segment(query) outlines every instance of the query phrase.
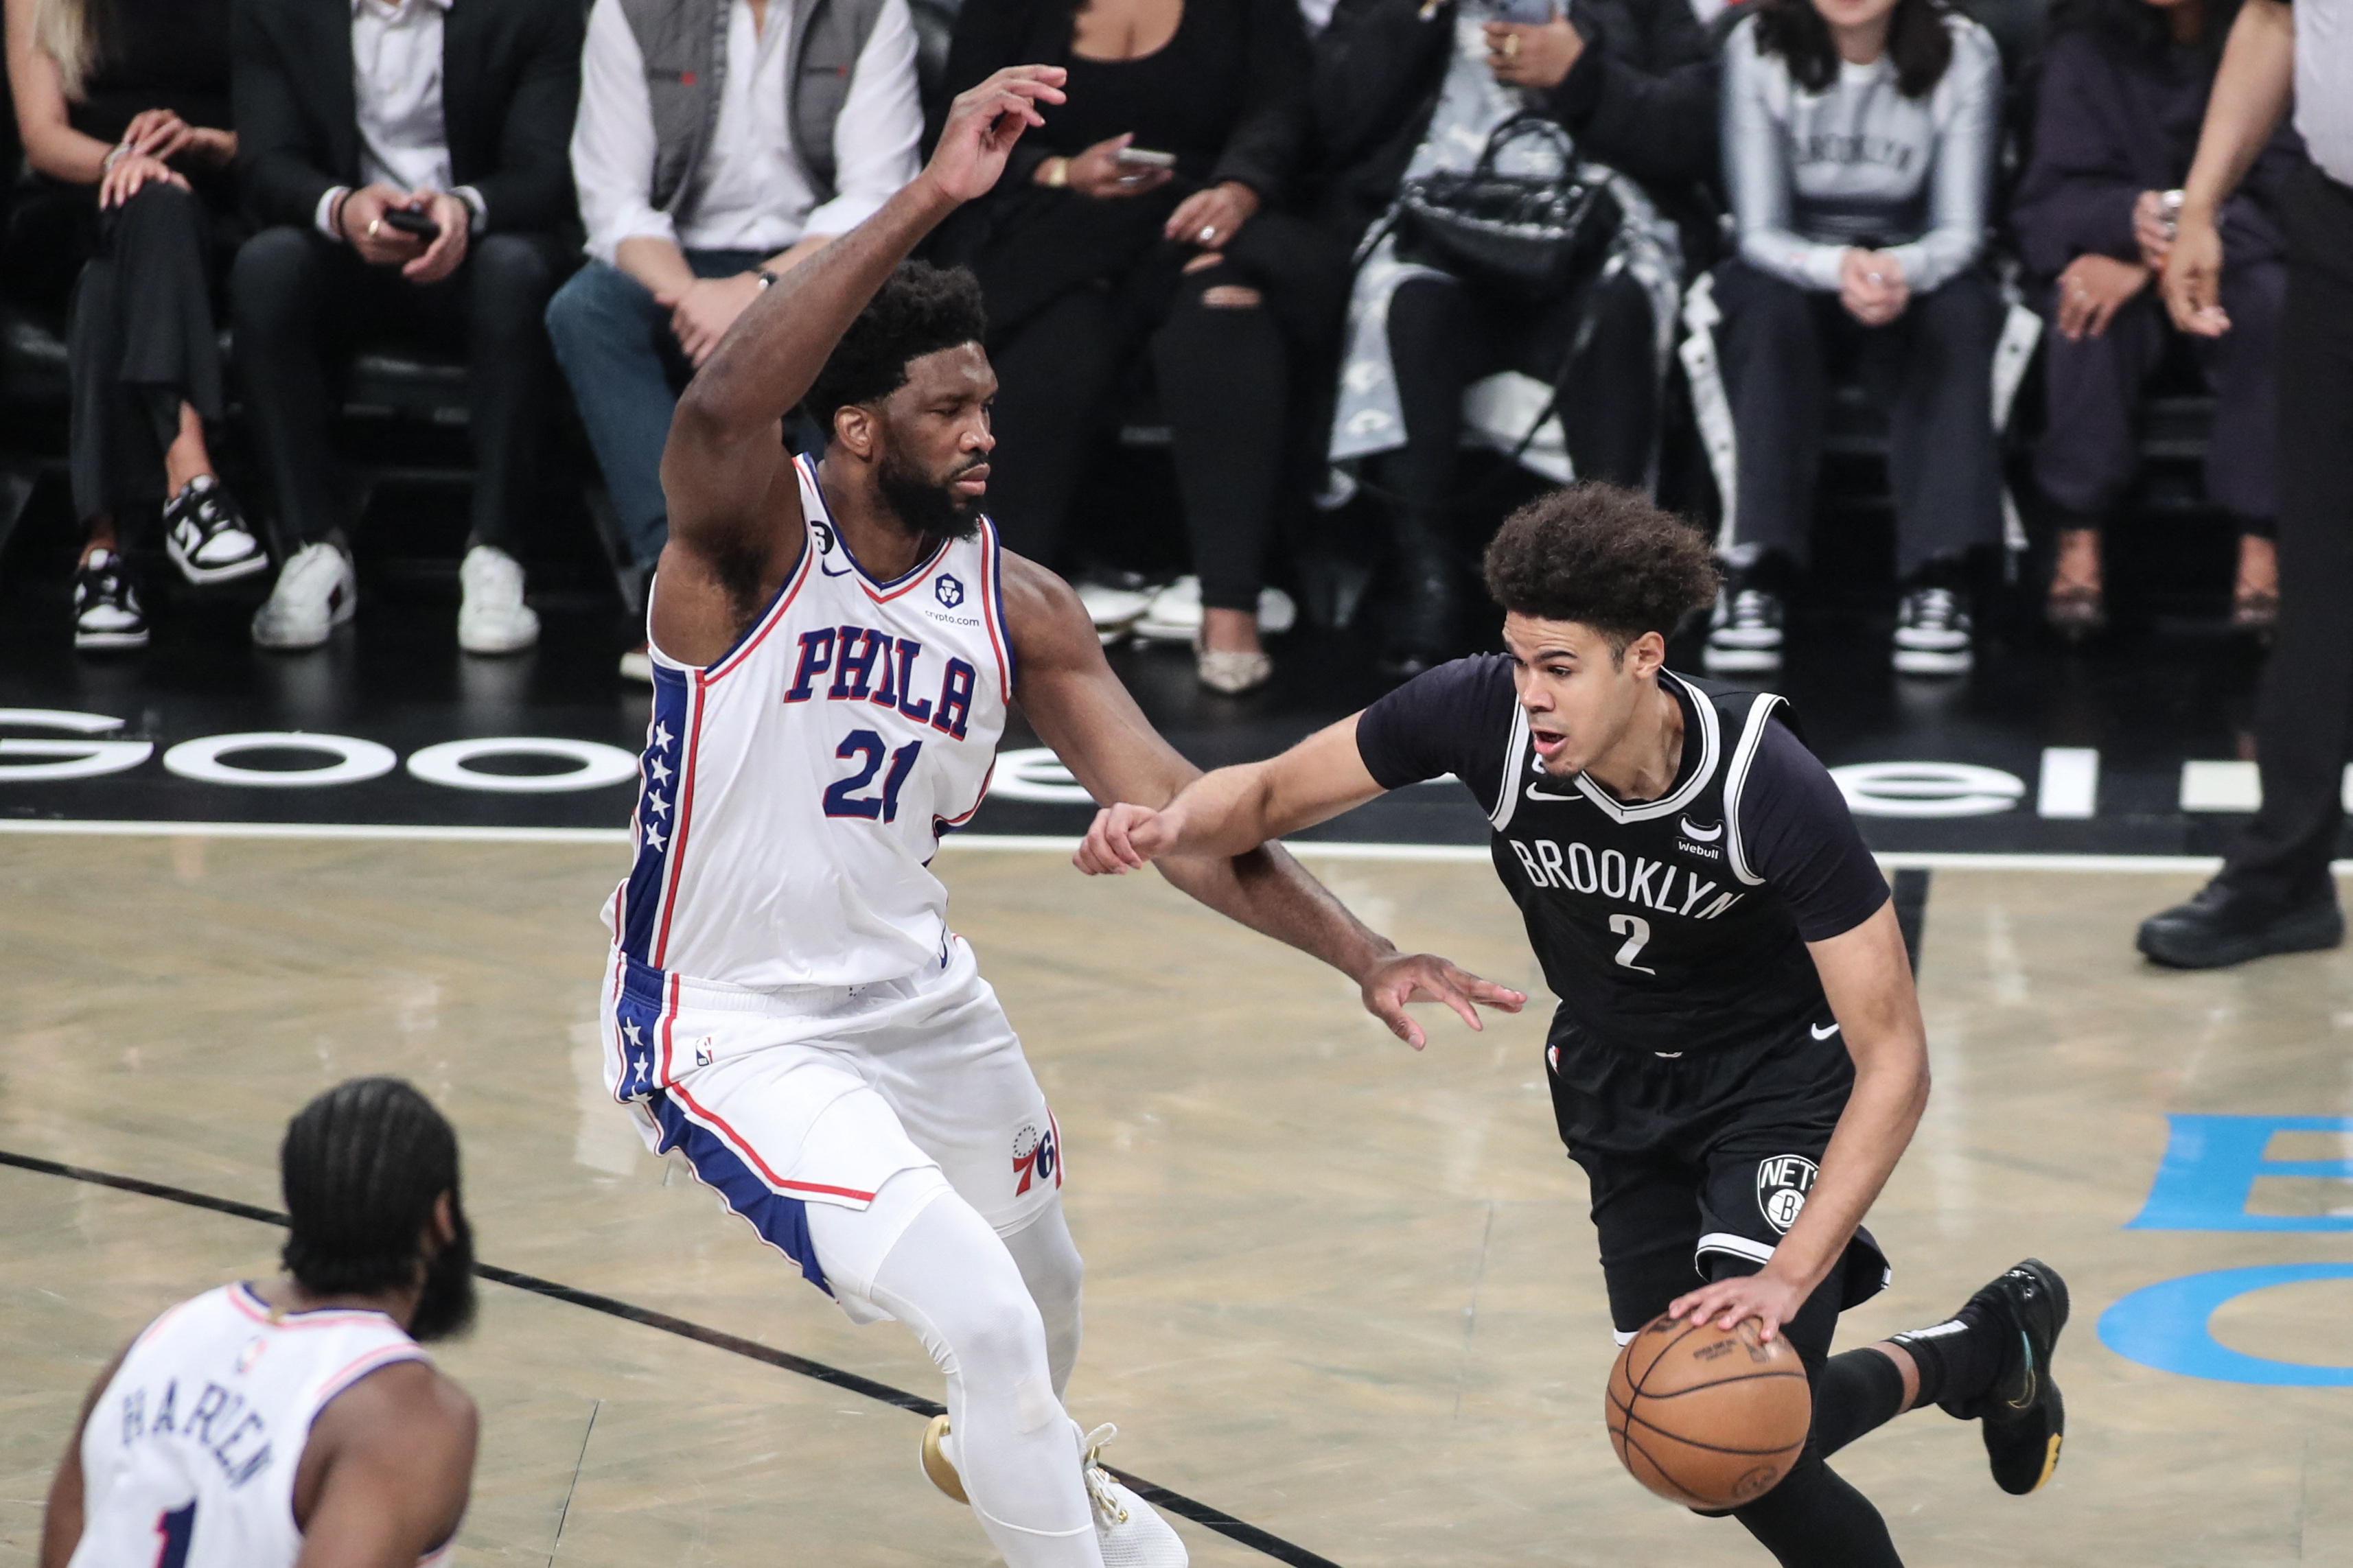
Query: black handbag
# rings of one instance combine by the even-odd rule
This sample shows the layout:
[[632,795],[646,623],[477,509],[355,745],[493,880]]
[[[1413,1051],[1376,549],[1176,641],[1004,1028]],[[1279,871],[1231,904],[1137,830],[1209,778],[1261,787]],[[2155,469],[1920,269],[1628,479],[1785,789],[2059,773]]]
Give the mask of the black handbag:
[[[1483,281],[1541,296],[1564,289],[1604,252],[1621,218],[1620,208],[1604,183],[1579,175],[1570,137],[1556,122],[1534,113],[1508,119],[1492,133],[1475,166],[1469,172],[1440,172],[1403,182],[1395,217],[1400,258],[1426,262],[1468,280]],[[1556,142],[1563,174],[1552,176],[1500,174],[1495,167],[1500,152],[1516,141],[1541,137]]]

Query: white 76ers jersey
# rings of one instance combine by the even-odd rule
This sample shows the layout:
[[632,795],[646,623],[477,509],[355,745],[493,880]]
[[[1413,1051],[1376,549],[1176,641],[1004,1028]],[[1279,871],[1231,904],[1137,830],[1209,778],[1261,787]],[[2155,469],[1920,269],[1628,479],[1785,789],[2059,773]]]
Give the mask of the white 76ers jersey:
[[970,819],[985,795],[1014,687],[995,529],[985,521],[975,538],[947,542],[903,577],[878,583],[855,562],[831,525],[812,467],[796,458],[808,540],[797,567],[733,649],[707,668],[684,667],[652,648],[654,702],[634,820],[636,863],[607,909],[614,941],[635,963],[694,979],[757,989],[854,985],[902,978],[944,962],[946,890],[928,868],[942,833]]
[[142,1332],[91,1411],[79,1447],[85,1488],[84,1531],[68,1568],[292,1568],[303,1544],[292,1514],[295,1477],[314,1420],[331,1400],[367,1374],[396,1362],[425,1359],[424,1353],[393,1321],[380,1312],[332,1309],[278,1317],[243,1284],[209,1291],[171,1309]]

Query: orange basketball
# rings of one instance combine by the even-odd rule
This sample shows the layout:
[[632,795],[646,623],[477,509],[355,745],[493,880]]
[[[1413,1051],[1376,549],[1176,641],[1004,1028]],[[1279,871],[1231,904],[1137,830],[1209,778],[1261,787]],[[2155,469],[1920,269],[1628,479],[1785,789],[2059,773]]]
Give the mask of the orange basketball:
[[1799,1357],[1782,1336],[1763,1343],[1752,1321],[1731,1331],[1662,1316],[1650,1323],[1620,1352],[1609,1381],[1605,1417],[1614,1448],[1630,1473],[1655,1494],[1690,1507],[1725,1510],[1753,1501],[1781,1480],[1803,1447],[1810,1424],[1810,1391]]

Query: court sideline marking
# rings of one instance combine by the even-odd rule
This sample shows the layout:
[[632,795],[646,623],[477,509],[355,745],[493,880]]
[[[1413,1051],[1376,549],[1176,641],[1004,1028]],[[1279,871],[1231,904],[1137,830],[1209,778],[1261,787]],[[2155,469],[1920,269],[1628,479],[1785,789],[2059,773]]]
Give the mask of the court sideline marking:
[[[944,1405],[880,1382],[722,1331],[618,1300],[478,1260],[472,1270],[478,1278],[653,1329],[773,1366],[928,1418],[944,1413]],[[1103,1468],[1150,1503],[1196,1522],[1292,1568],[1340,1568],[1335,1563],[1215,1508],[1112,1467]],[[247,1203],[0,1149],[0,1165],[155,1198],[282,1228],[290,1225],[286,1215]]]

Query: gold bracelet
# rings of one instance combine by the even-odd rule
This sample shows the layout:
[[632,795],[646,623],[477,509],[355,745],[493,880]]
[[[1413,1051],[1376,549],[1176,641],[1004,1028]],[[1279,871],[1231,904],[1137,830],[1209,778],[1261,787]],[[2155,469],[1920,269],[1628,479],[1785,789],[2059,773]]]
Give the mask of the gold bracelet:
[[1051,159],[1046,163],[1042,184],[1050,188],[1065,188],[1069,183],[1070,159],[1059,156]]

